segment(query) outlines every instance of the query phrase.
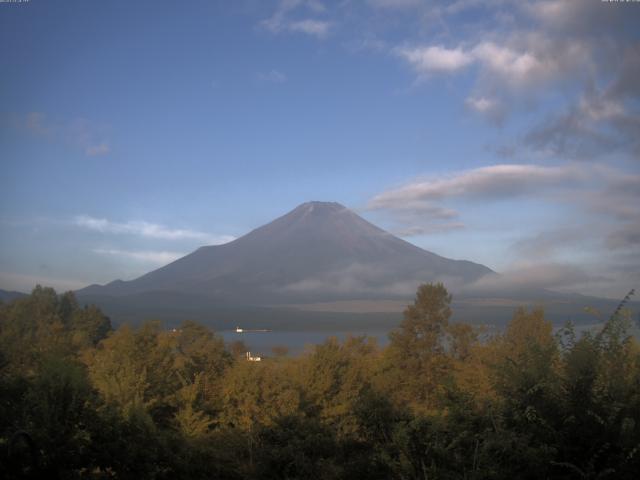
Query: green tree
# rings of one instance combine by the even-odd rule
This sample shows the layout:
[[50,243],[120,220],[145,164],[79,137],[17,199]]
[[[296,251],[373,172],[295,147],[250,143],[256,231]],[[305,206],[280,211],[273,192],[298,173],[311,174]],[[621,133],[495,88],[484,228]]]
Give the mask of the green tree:
[[321,419],[336,430],[339,436],[355,434],[357,422],[354,413],[354,406],[365,389],[369,388],[373,370],[372,363],[378,360],[378,349],[373,341],[364,337],[348,337],[342,345],[335,337],[327,339],[323,344],[315,346],[312,353],[300,362],[300,377],[306,397],[316,408]]
[[70,326],[73,343],[79,348],[93,347],[106,337],[112,330],[110,319],[95,305],[89,305],[82,308],[77,308],[72,314],[70,318]]
[[172,423],[176,407],[175,394],[182,384],[175,367],[175,354],[176,350],[175,339],[167,332],[163,332],[157,322],[147,322],[135,330],[125,325],[121,327],[100,343],[97,349],[87,352],[84,359],[88,367],[90,377],[93,384],[107,404],[118,407],[124,413],[135,410],[145,411],[153,417],[155,421],[167,425]]
[[23,414],[24,429],[31,434],[35,444],[41,453],[40,467],[51,473],[67,476],[74,470],[78,470],[92,461],[85,453],[91,442],[92,398],[91,391],[84,367],[76,362],[54,357],[45,359],[37,375],[33,380],[28,391],[24,397]]
[[450,371],[451,363],[446,350],[446,341],[449,325],[451,296],[441,282],[436,284],[423,284],[418,289],[414,304],[407,307],[404,313],[404,318],[399,328],[389,334],[390,344],[387,353],[385,376],[389,382],[388,388],[399,401],[412,405],[416,408],[426,410],[435,407],[444,390],[445,380]]
[[278,418],[294,415],[301,409],[301,404],[303,400],[300,386],[295,380],[294,373],[290,364],[278,362],[251,362],[244,360],[238,360],[225,374],[223,392],[223,406],[219,419],[222,428],[235,430],[245,441],[247,455],[246,462],[252,469],[256,445],[256,434],[263,427],[268,427],[274,424]]
[[504,334],[495,339],[492,346],[496,353],[492,367],[492,375],[498,397],[497,411],[498,415],[496,421],[500,429],[507,433],[503,438],[509,438],[522,449],[522,458],[518,463],[509,455],[505,455],[507,448],[499,439],[494,438],[492,449],[505,456],[504,469],[525,478],[539,478],[548,476],[551,463],[556,456],[558,443],[557,426],[562,419],[558,407],[561,393],[560,372],[560,354],[551,323],[544,318],[543,309],[534,309],[531,313],[520,307],[515,313]]
[[563,355],[562,381],[563,395],[558,407],[562,412],[564,420],[558,429],[561,440],[556,463],[557,472],[588,478],[596,478],[607,475],[618,478],[631,478],[640,467],[640,460],[637,454],[640,449],[640,357],[640,347],[635,339],[628,335],[629,317],[621,310],[610,319],[598,334],[585,333],[577,340],[572,327],[568,327]]
[[254,478],[265,479],[334,479],[341,478],[341,470],[336,458],[339,454],[339,449],[333,431],[322,424],[317,419],[296,415],[276,418],[273,424],[260,427],[256,436],[257,445],[253,473]]
[[222,391],[222,380],[225,370],[231,366],[233,359],[232,355],[226,351],[223,340],[206,327],[190,321],[185,321],[180,327],[171,333],[176,345],[175,356],[175,368],[179,375],[183,385],[187,385],[189,389],[194,389],[193,385],[197,385],[194,401],[198,408],[206,410],[212,415],[220,406]]
[[190,438],[201,437],[208,433],[209,429],[214,423],[212,417],[198,408],[198,400],[202,391],[203,374],[197,374],[192,383],[186,384],[177,392],[178,405],[178,409],[175,415],[175,419],[178,430],[185,436]]
[[43,357],[49,355],[70,355],[74,352],[69,341],[69,332],[62,320],[59,313],[59,304],[56,292],[50,288],[45,288],[38,285],[33,290],[31,295],[16,300],[0,308],[0,348],[9,364],[5,367],[10,371],[28,376],[35,375]]

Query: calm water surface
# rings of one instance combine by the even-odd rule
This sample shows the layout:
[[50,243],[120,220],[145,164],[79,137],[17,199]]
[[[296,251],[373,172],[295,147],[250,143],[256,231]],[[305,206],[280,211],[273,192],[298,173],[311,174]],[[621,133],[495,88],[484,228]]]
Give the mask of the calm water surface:
[[[223,337],[226,343],[237,341],[243,341],[254,355],[271,356],[273,347],[284,346],[288,348],[290,356],[302,353],[305,349],[317,344],[322,344],[328,337],[335,337],[342,342],[349,336],[367,336],[375,339],[380,347],[384,347],[389,343],[388,336],[390,329],[383,330],[357,331],[352,332],[320,331],[280,331],[235,333],[235,329],[217,332]],[[579,338],[583,332],[590,331],[595,334],[603,327],[603,323],[574,326],[576,334]],[[500,328],[489,326],[485,331],[484,337],[488,337],[501,332]],[[638,337],[639,330],[635,329],[632,333]],[[556,326],[553,331],[557,332],[560,327]]]
[[300,331],[302,332],[290,331],[250,332],[238,333],[230,330],[218,332],[224,339],[226,343],[230,343],[236,341],[243,341],[254,355],[259,355],[268,356],[272,354],[272,348],[278,346],[284,346],[288,348],[290,354],[298,354],[304,351],[305,348],[312,345],[323,343],[328,337],[335,337],[341,341],[345,340],[348,336],[361,336],[365,335],[376,339],[378,345],[383,346],[388,343],[387,330],[382,331],[356,332],[342,332],[328,331],[324,332],[308,331]]

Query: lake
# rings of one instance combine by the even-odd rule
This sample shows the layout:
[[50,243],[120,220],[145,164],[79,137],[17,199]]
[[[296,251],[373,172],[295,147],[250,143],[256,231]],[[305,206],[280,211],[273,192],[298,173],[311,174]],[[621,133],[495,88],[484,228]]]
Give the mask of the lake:
[[387,334],[390,330],[374,330],[366,332],[359,331],[353,332],[319,331],[280,331],[258,332],[248,332],[238,333],[234,330],[216,332],[224,338],[225,343],[230,343],[236,341],[243,341],[254,355],[271,356],[273,347],[280,346],[286,346],[289,350],[289,354],[294,355],[303,352],[306,346],[320,344],[330,337],[335,337],[342,342],[349,336],[359,336],[366,335],[369,337],[375,338],[379,346],[385,346],[388,342]]
[[[379,346],[384,347],[389,343],[388,334],[392,328],[372,329],[366,332],[361,330],[349,332],[331,330],[317,331],[279,331],[275,330],[266,332],[248,332],[238,333],[234,330],[225,330],[217,332],[227,344],[236,341],[243,341],[254,355],[263,356],[273,356],[272,347],[284,346],[289,349],[289,355],[296,355],[302,353],[307,347],[323,343],[328,337],[335,337],[342,342],[349,336],[366,336],[375,338]],[[578,338],[584,333],[589,331],[595,334],[602,328],[603,323],[594,324],[576,325],[575,332]],[[485,337],[493,335],[500,332],[503,328],[495,326],[485,326]],[[640,339],[639,331],[637,325],[632,325],[629,333]],[[560,326],[554,325],[554,333],[558,332]]]

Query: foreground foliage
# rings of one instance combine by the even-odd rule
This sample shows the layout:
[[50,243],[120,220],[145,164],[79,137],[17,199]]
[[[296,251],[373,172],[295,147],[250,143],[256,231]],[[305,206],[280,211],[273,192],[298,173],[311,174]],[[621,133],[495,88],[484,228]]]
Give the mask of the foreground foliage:
[[555,335],[541,310],[517,310],[505,333],[482,339],[471,325],[449,323],[451,297],[441,284],[421,286],[386,348],[381,349],[369,338],[330,339],[295,359],[282,354],[259,363],[245,361],[238,346],[228,346],[208,328],[189,321],[174,331],[164,331],[157,322],[112,330],[109,320],[96,307],[80,307],[71,292],[58,296],[52,289],[37,287],[30,296],[0,306],[0,474],[1,478],[232,479],[390,479],[633,478],[640,469],[640,346],[627,332],[626,315],[618,311],[599,333],[577,336],[570,325]]

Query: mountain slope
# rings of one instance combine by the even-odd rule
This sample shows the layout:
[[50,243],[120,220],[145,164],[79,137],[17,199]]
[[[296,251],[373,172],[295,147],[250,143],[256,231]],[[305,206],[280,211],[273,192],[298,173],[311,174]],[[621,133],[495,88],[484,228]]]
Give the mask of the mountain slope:
[[79,296],[121,296],[136,295],[148,292],[171,292],[207,298],[223,304],[262,305],[361,298],[398,298],[412,295],[419,283],[438,280],[444,281],[450,287],[466,284],[492,272],[489,268],[472,262],[447,259],[412,245],[371,224],[340,204],[324,202],[309,202],[299,206],[287,214],[227,244],[203,247],[174,262],[131,281],[116,281],[104,286],[93,285],[77,292]]
[[27,296],[27,294],[25,293],[14,291],[9,291],[0,289],[0,301],[7,302],[9,302],[15,299],[20,298]]

